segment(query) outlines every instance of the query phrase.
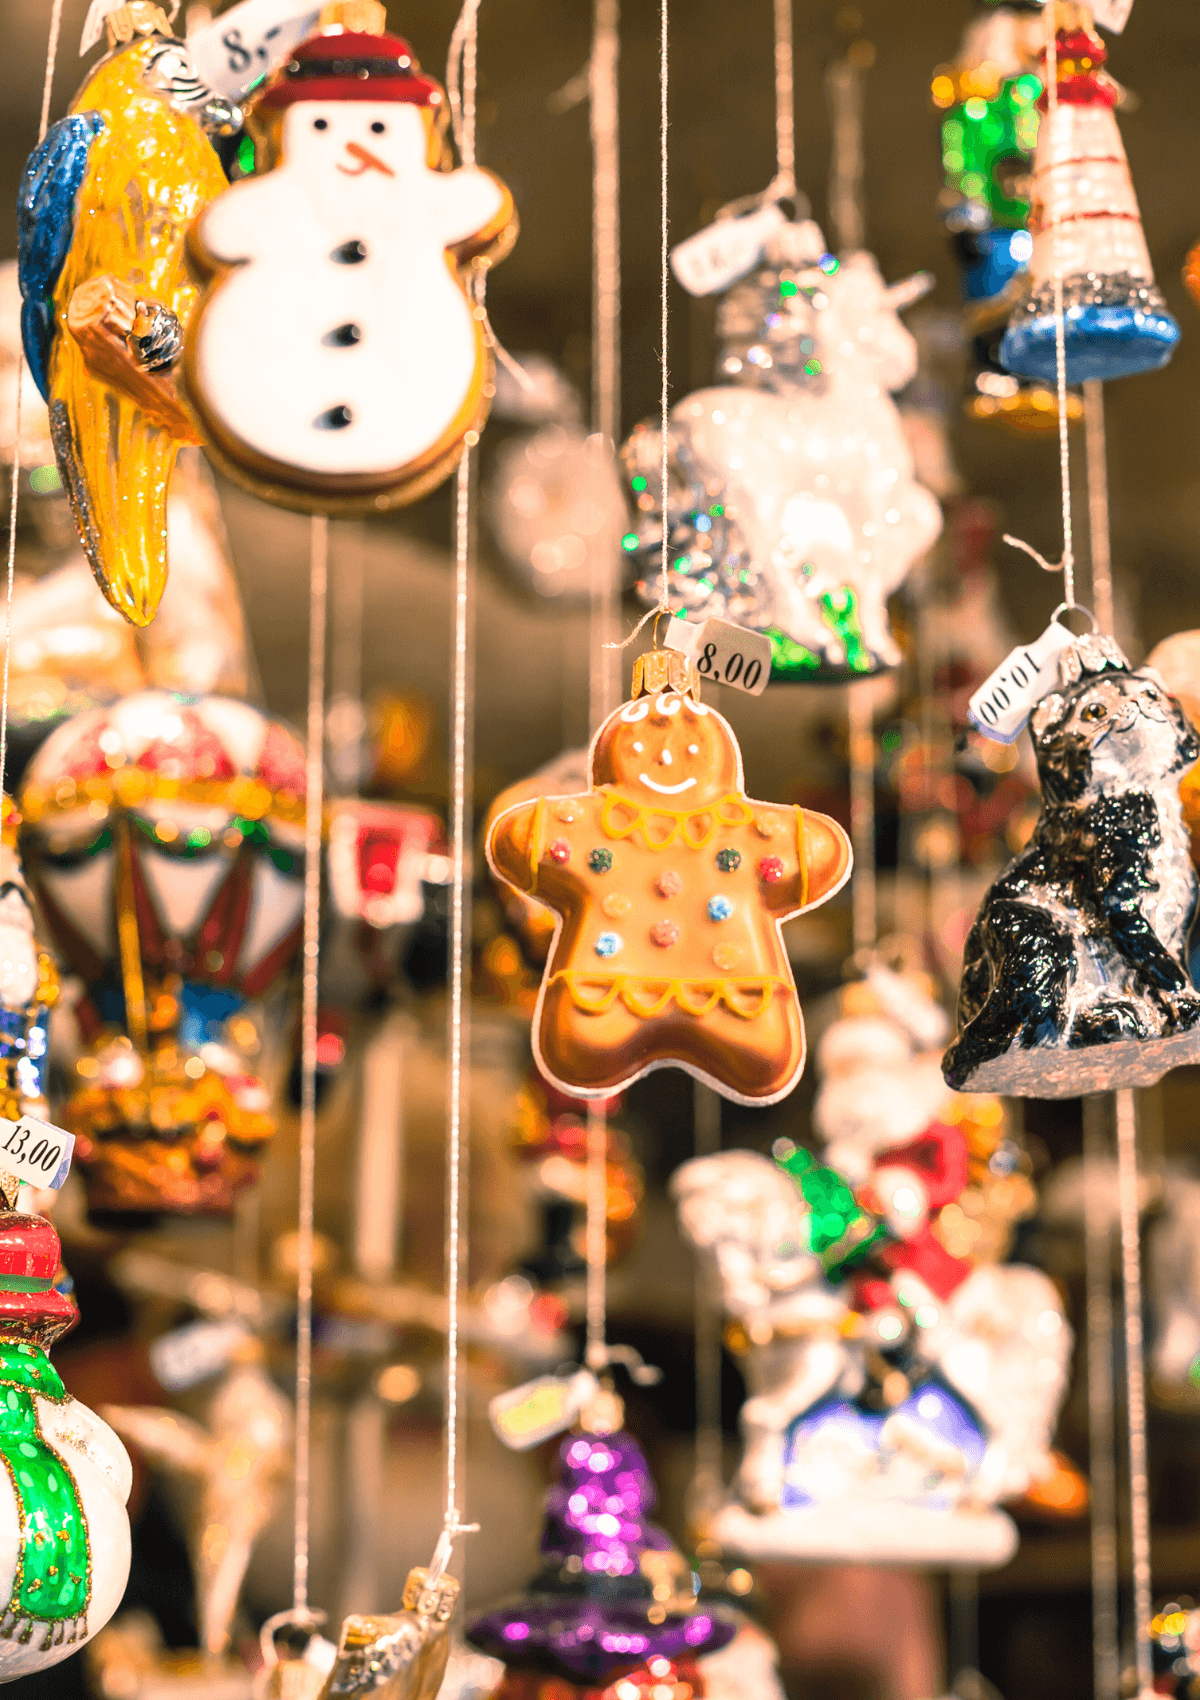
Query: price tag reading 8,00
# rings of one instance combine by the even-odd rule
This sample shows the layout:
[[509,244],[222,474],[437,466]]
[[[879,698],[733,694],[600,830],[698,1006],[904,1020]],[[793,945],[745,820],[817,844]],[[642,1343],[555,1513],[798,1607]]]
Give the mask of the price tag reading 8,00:
[[1070,630],[1053,620],[1047,630],[1031,644],[1014,649],[969,699],[968,712],[971,723],[989,739],[1006,744],[1014,743],[1027,722],[1035,706],[1057,684],[1057,658],[1076,641]]
[[0,1170],[14,1175],[21,1183],[40,1188],[60,1188],[68,1175],[75,1141],[72,1134],[29,1115],[16,1121],[0,1117]]
[[765,690],[771,675],[771,644],[766,636],[718,619],[710,618],[697,625],[677,619],[671,621],[666,637],[668,647],[676,648],[690,657],[701,680],[716,684],[724,684],[756,696]]

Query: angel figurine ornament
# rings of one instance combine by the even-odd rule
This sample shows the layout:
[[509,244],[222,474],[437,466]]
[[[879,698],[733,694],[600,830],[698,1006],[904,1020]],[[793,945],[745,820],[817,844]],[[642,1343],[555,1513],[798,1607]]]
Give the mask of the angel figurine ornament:
[[1133,669],[1113,640],[1090,633],[1078,639],[1060,656],[1060,686],[1037,705],[1030,724],[1044,801],[1031,841],[988,891],[967,941],[959,999],[959,1033],[943,1059],[944,1078],[955,1089],[1044,1098],[1067,1097],[1154,1083],[1171,1068],[1200,1060],[1200,998],[1188,973],[1186,948],[1199,890],[1179,791],[1180,777],[1200,756],[1200,738],[1153,668]]
[[589,750],[590,789],[580,795],[539,797],[501,812],[487,835],[488,863],[499,878],[554,910],[558,918],[534,1018],[533,1048],[538,1067],[553,1087],[581,1098],[607,1098],[654,1068],[678,1065],[734,1101],[771,1104],[790,1093],[805,1064],[804,1030],[795,985],[780,931],[783,922],[825,901],[848,880],[852,858],[846,833],[833,820],[800,809],[751,801],[744,793],[741,753],[728,722],[701,702],[693,664],[675,651],[652,651],[635,662],[632,699],[603,722]]
[[265,500],[305,511],[365,511],[413,501],[444,480],[487,417],[491,364],[480,319],[459,276],[459,267],[501,257],[517,234],[512,198],[500,180],[473,165],[447,171],[446,99],[438,83],[421,74],[407,41],[384,32],[384,7],[362,4],[323,12],[323,29],[299,46],[254,100],[248,119],[260,144],[259,173],[234,185],[206,209],[190,233],[193,258],[209,280],[184,351],[186,387],[220,466]]

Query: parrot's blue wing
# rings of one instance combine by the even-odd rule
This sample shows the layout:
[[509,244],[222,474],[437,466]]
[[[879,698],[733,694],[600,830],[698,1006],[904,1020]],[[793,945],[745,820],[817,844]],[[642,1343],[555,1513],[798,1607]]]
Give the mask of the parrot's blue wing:
[[48,366],[53,323],[52,295],[74,236],[76,199],[85,176],[90,145],[105,123],[100,113],[88,112],[68,116],[55,123],[29,158],[18,194],[18,276],[22,299],[22,337],[28,367],[44,398],[48,399]]

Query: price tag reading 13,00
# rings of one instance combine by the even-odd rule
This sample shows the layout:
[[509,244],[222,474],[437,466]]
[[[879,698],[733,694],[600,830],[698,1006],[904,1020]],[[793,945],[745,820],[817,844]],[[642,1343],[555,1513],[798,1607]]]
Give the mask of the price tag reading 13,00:
[[989,739],[1006,744],[1016,740],[1038,702],[1054,688],[1058,679],[1058,657],[1076,641],[1074,635],[1056,620],[1031,644],[1014,649],[969,699],[968,712],[972,724]]
[[13,1175],[22,1183],[39,1188],[60,1188],[68,1175],[75,1141],[72,1134],[29,1115],[16,1121],[0,1117],[0,1170]]

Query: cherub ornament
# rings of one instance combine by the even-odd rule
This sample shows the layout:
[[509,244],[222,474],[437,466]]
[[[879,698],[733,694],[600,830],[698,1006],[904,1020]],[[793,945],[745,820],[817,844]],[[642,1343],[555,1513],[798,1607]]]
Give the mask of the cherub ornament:
[[204,211],[190,235],[194,259],[210,280],[187,338],[186,387],[219,464],[248,489],[280,505],[305,510],[363,511],[413,501],[446,478],[486,418],[491,364],[482,329],[459,273],[471,261],[499,258],[516,237],[512,197],[496,177],[474,166],[448,170],[445,93],[419,70],[408,43],[384,32],[384,8],[370,32],[357,19],[324,29],[298,47],[255,99],[249,118],[260,144],[260,173],[231,187]]
[[109,1620],[121,1600],[129,1570],[130,1538],[125,1507],[132,1479],[128,1455],[109,1425],[67,1394],[45,1351],[77,1318],[73,1302],[53,1285],[60,1259],[59,1239],[47,1219],[15,1212],[6,1193],[0,1215],[0,1550],[0,1684],[66,1660]]
[[634,664],[634,698],[604,721],[589,750],[590,789],[582,795],[539,798],[507,810],[492,823],[486,850],[494,874],[553,909],[559,917],[534,1018],[534,1059],[551,1086],[583,1098],[605,1098],[656,1067],[679,1066],[735,1102],[771,1103],[790,1093],[804,1066],[804,1031],[795,986],[780,930],[784,921],[826,900],[847,881],[851,864],[849,841],[840,826],[822,815],[747,799],[739,749],[728,722],[701,702],[692,665],[676,653],[655,651]]
[[1040,128],[1034,162],[1030,229],[1034,239],[1029,269],[1032,289],[1012,317],[1000,349],[1000,362],[1012,373],[1052,380],[1056,373],[1055,276],[1062,277],[1066,382],[1105,380],[1162,367],[1169,361],[1181,333],[1156,284],[1126,157],[1113,110],[1118,97],[1118,86],[1103,68],[1108,57],[1087,5],[1051,0],[1056,9],[1057,107],[1050,115],[1045,94],[1039,104],[1047,115]]
[[1179,777],[1200,756],[1200,739],[1153,669],[1132,669],[1112,639],[1090,635],[1079,639],[1060,656],[1060,687],[1037,704],[1030,724],[1043,796],[1042,812],[1028,845],[987,893],[966,944],[958,1010],[959,1032],[942,1062],[946,1081],[956,1089],[1049,1099],[1152,1083],[1173,1067],[1200,1060],[1200,1000],[1188,973],[1185,948],[1199,892],[1179,795]]
[[163,10],[148,0],[130,0],[106,19],[110,51],[91,71],[68,116],[52,126],[28,163],[19,194],[19,257],[25,351],[31,371],[49,405],[51,437],[81,543],[104,594],[125,618],[138,627],[152,620],[167,579],[166,501],[172,470],[180,445],[200,441],[194,423],[175,391],[171,373],[197,290],[184,261],[184,232],[204,204],[227,185],[211,136],[235,130],[241,114],[205,87]]

